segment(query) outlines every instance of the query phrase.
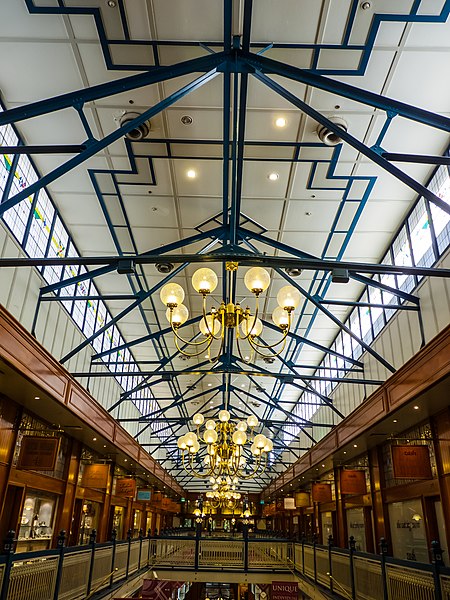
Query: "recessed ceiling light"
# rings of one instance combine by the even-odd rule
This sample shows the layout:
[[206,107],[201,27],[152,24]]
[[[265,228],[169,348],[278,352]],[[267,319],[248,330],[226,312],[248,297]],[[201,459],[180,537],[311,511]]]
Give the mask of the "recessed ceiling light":
[[181,120],[181,123],[185,125],[191,125],[193,122],[193,118],[189,115],[183,115],[180,120]]
[[124,459],[124,462],[127,462],[127,459]]
[[188,178],[192,179],[196,178],[197,174],[195,170],[191,169],[189,169],[186,174]]
[[241,384],[241,387],[244,388],[245,388],[245,384]]
[[208,383],[208,387],[211,387],[213,385],[210,383]]
[[416,404],[413,408],[415,409],[413,410],[418,410],[419,408],[418,404],[417,406]]
[[316,468],[316,472],[317,471],[320,469]]
[[286,126],[287,122],[285,118],[283,117],[278,117],[275,122],[275,125],[280,128],[282,128]]
[[322,467],[325,467],[325,464],[322,464]]
[[348,453],[346,452],[345,450],[343,453],[344,455]]
[[35,396],[34,399],[36,400],[40,400],[40,397],[39,396]]
[[93,441],[97,441],[97,438],[95,437],[94,436]]
[[106,448],[108,446],[104,445],[103,444],[103,448]]
[[268,179],[271,181],[275,181],[279,179],[279,174],[275,172],[271,172],[268,176]]
[[354,444],[353,447],[356,448],[358,447],[357,444]]
[[397,423],[398,422],[396,418],[395,420],[394,418],[393,423]]

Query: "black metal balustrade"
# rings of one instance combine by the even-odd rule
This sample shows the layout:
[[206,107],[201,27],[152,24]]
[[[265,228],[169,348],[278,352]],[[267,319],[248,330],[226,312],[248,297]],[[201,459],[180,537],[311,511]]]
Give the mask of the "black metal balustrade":
[[15,535],[11,530],[4,545],[4,554],[0,558],[0,600],[70,600],[87,599],[101,592],[108,593],[129,579],[150,570],[158,570],[161,580],[167,570],[187,571],[256,572],[272,573],[275,580],[290,571],[301,579],[305,578],[347,600],[411,600],[417,598],[424,600],[450,600],[450,570],[443,565],[441,548],[437,542],[433,542],[431,551],[433,559],[431,565],[395,559],[387,556],[387,544],[385,540],[380,541],[380,554],[376,555],[359,552],[355,549],[354,539],[350,537],[348,549],[334,548],[331,535],[326,546],[304,540],[299,542],[273,537],[250,537],[245,529],[241,537],[212,538],[202,537],[199,526],[190,536],[180,535],[175,531],[168,535],[152,537],[141,530],[138,538],[132,539],[131,529],[124,541],[116,541],[116,532],[112,531],[111,542],[96,544],[96,532],[92,532],[88,546],[65,547],[65,531],[60,531],[56,549],[27,553],[14,553]]

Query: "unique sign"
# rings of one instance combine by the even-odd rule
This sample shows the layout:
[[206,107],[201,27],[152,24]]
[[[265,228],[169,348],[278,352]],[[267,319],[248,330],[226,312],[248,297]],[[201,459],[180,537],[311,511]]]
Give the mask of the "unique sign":
[[81,484],[82,487],[85,487],[99,489],[106,489],[108,484],[109,465],[105,464],[90,464],[84,466]]
[[21,443],[21,447],[17,467],[19,469],[28,470],[51,471],[55,470],[56,461],[59,449],[60,438],[56,437],[30,436],[23,436]]
[[284,509],[287,510],[295,510],[296,506],[295,505],[295,498],[293,497],[287,497],[285,498],[284,499]]
[[342,470],[340,475],[341,493],[344,494],[358,495],[362,495],[367,493],[366,482],[366,476],[364,470]]
[[398,479],[432,479],[430,459],[428,446],[424,445],[394,445],[391,446],[393,466],[394,477]]
[[312,483],[312,498],[313,502],[323,503],[327,503],[332,501],[332,493],[330,484],[318,483]]
[[134,498],[136,491],[136,481],[131,478],[120,478],[122,479],[117,479],[116,484],[116,488],[115,492],[117,496],[128,497]]
[[276,511],[281,511],[284,509],[284,505],[283,498],[277,498],[276,501]]
[[140,501],[149,502],[151,499],[151,490],[149,489],[139,489],[137,492],[137,500]]
[[295,495],[295,503],[297,508],[309,507],[311,504],[310,494],[307,492],[297,492]]
[[293,582],[273,581],[271,587],[271,600],[298,600],[299,589],[297,582]]

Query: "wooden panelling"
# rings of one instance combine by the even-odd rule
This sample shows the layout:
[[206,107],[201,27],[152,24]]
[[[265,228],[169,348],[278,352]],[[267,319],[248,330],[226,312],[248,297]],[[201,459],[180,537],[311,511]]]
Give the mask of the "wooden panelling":
[[370,425],[370,427],[386,415],[385,406],[385,394],[384,390],[379,390],[372,395],[369,399],[362,404],[352,413],[345,419],[339,425],[336,429],[337,439],[337,446],[343,445],[353,439],[363,431]]
[[[90,394],[71,376],[69,372],[50,355],[4,307],[0,305],[0,358],[4,360],[23,376],[34,383],[48,393],[52,399],[66,406],[72,412],[93,429],[115,443],[135,461],[145,460],[144,468],[155,471],[155,462],[140,446]],[[183,495],[184,491],[164,469],[158,467],[158,477],[179,494]]]
[[[374,425],[418,395],[435,384],[444,377],[450,374],[450,326],[448,326],[434,338],[360,405],[333,430],[309,451],[302,456],[294,465],[293,477],[297,477],[332,454],[337,449],[370,430]],[[262,492],[262,498],[269,497],[289,482],[285,476],[281,475]],[[445,468],[450,470],[450,445],[442,450],[446,458]],[[449,420],[445,436],[450,439],[450,422]]]
[[450,340],[449,329],[448,327],[426,346],[415,356],[408,362],[402,368],[392,379],[387,385],[389,408],[396,407],[415,397],[438,381],[450,372]]
[[17,485],[25,485],[30,488],[46,491],[60,495],[64,493],[65,489],[65,485],[64,481],[60,480],[30,471],[21,471],[12,467],[10,477],[10,483]]
[[326,436],[320,444],[318,444],[311,449],[311,464],[315,464],[326,458],[329,455],[336,449],[337,445],[337,438],[335,432],[331,432],[330,434]]
[[79,416],[94,429],[105,436],[109,439],[113,439],[114,431],[114,423],[107,413],[98,405],[94,399],[90,397],[81,389],[74,385],[70,385],[67,403],[71,410]]
[[139,447],[135,440],[126,432],[119,426],[115,428],[114,435],[114,442],[125,452],[135,460],[138,461],[139,457]]
[[62,403],[66,394],[67,379],[62,368],[14,318],[0,305],[0,354],[6,360],[25,377],[34,382]]
[[437,479],[415,482],[403,485],[386,488],[384,494],[385,498],[385,502],[389,503],[392,502],[400,501],[423,496],[434,496],[439,495],[439,484]]

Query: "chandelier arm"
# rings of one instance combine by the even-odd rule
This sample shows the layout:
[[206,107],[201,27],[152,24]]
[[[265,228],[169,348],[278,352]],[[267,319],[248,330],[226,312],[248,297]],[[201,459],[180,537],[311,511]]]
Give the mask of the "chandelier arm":
[[[174,339],[176,347],[180,354],[181,354],[188,357],[196,357],[202,354],[205,350],[209,349],[210,346],[212,342],[212,339],[208,339],[201,343],[209,342],[207,347],[205,348],[201,348],[198,352],[194,352],[192,353],[186,352],[181,348],[179,344],[179,340],[183,341],[177,334]],[[188,344],[190,343],[188,342],[184,342]]]
[[236,336],[237,340],[241,339],[242,340],[248,340],[251,334],[251,330],[255,325],[258,317],[259,311],[259,294],[256,295],[255,308],[255,315],[251,315],[251,313],[246,314],[245,310],[243,314],[244,315],[244,319],[248,320],[253,317],[253,325],[251,329],[250,330],[247,326],[247,333],[245,336],[241,336],[239,332],[239,328],[237,326],[236,331]]
[[[259,470],[261,464],[262,452],[258,457],[257,463],[255,468],[254,469],[251,473],[246,475],[240,474],[239,476],[240,478],[245,480],[253,478]],[[265,457],[263,469],[260,473],[261,475],[265,472],[267,465],[267,453],[264,453],[264,459]]]
[[[211,358],[209,350],[212,343],[212,337],[211,339],[211,343],[208,347],[208,360],[212,363],[216,362],[223,353],[225,341],[225,317],[223,312],[222,315],[222,319],[221,338],[221,342],[219,350],[217,354],[212,358]],[[216,339],[220,339],[218,338],[213,338]]]
[[[176,328],[173,323],[172,316],[173,311],[171,309],[170,314],[170,325],[175,336],[175,337],[183,343],[190,346],[202,346],[207,342],[211,343],[210,338],[208,337],[204,340],[198,342],[194,342],[186,340],[179,335]],[[204,348],[203,350],[200,351],[204,351]],[[191,355],[194,356],[196,355]]]
[[[251,355],[248,360],[245,359],[242,353],[242,351],[240,345],[241,340],[247,338],[241,338],[238,334],[236,337],[237,344],[236,344],[239,356],[242,362],[248,364],[253,361],[252,360],[253,357]],[[252,353],[253,355],[254,350],[252,346],[251,345]]]
[[198,478],[202,478],[203,479],[208,477],[212,474],[213,470],[212,469],[206,474],[201,474],[197,472],[194,468],[192,463],[193,459],[193,455],[189,453],[189,469],[186,467],[184,451],[182,451],[182,464],[185,471],[190,475]]
[[[217,336],[215,336],[213,331],[211,331],[208,323],[207,316],[212,316],[213,316],[212,312],[209,313],[209,315],[206,312],[206,296],[204,293],[203,295],[202,310],[204,322],[205,322],[206,328],[208,332],[208,335],[214,339],[220,339],[222,332]],[[223,328],[223,323],[222,325],[222,330]],[[214,326],[213,329],[214,331]]]
[[251,346],[255,351],[259,355],[265,358],[273,357],[273,354],[265,354],[259,350],[261,349],[259,348],[268,350],[273,349],[282,344],[282,346],[276,353],[275,351],[275,356],[279,356],[285,348],[288,335],[289,331],[286,329],[283,336],[279,341],[274,344],[270,345],[260,344],[257,343],[254,338],[249,338],[249,342]]

